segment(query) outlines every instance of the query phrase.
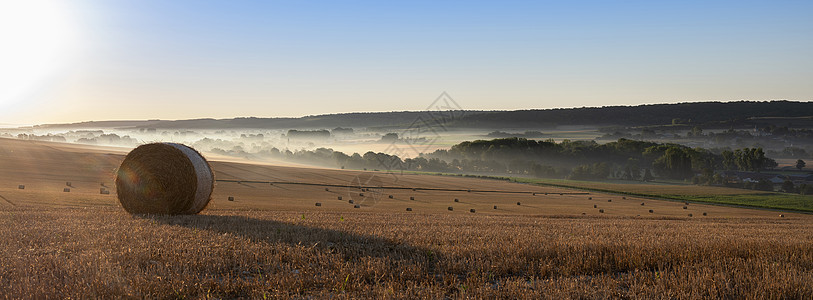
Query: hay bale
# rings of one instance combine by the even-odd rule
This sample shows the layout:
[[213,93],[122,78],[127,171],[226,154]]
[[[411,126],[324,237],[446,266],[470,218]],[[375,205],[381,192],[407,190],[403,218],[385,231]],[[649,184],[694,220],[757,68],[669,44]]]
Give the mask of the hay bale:
[[388,197],[389,199],[393,199],[394,198],[393,195],[389,195]]
[[520,202],[515,203],[519,206],[520,204],[521,206],[521,202]]
[[316,205],[314,206],[320,207],[322,204],[318,202],[314,204]]
[[780,214],[780,216],[779,214],[780,218],[784,218],[785,217],[784,214]]
[[592,200],[592,197],[588,197],[588,200]]
[[647,212],[651,213],[654,213],[654,210],[651,209]]
[[325,188],[325,191],[329,191],[329,188]]
[[643,206],[646,204],[643,202],[639,205]]
[[354,208],[360,208],[360,206],[361,205],[358,204],[354,205]]
[[18,185],[18,189],[25,189],[25,185]]
[[348,203],[353,204],[354,203],[354,199],[353,201],[352,199],[348,201]]
[[228,199],[228,201],[233,201],[236,199],[232,196],[230,196],[226,199]]
[[612,199],[608,199],[607,202],[612,202]]
[[115,182],[119,201],[127,212],[138,214],[143,213],[176,215],[181,214],[197,214],[207,206],[210,200],[214,185],[214,174],[211,167],[203,156],[195,150],[187,146],[174,143],[154,143],[142,145],[132,150],[125,158],[118,170]]
[[410,196],[410,200],[414,200],[416,199],[412,196]]
[[63,192],[70,192],[70,188],[66,188],[68,187],[64,188],[63,187]]
[[359,193],[359,196],[363,197],[365,195],[363,193]]
[[412,208],[406,208],[406,211],[412,211]]
[[337,196],[338,200],[342,200],[342,196],[338,196],[338,198]]
[[596,208],[597,208],[597,205],[594,204],[593,207]]
[[705,212],[702,213],[703,216],[707,216],[707,213]]
[[475,213],[477,211],[474,209],[470,209],[471,214],[472,213]]
[[686,210],[687,208],[687,206],[683,206],[683,209]]
[[495,205],[494,204],[493,209],[497,209],[497,206]]
[[456,198],[455,197],[454,202],[459,202],[459,200],[460,199]]
[[693,215],[694,214],[690,213],[689,212],[688,217],[693,217]]
[[449,206],[447,209],[447,210],[452,211],[454,210],[453,207]]
[[604,213],[604,210],[603,209],[599,209],[600,214],[601,213]]

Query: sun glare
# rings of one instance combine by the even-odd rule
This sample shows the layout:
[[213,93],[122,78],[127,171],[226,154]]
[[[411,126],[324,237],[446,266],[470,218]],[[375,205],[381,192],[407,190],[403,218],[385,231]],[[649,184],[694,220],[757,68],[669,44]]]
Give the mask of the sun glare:
[[65,61],[67,56],[71,50],[75,40],[74,31],[67,12],[63,4],[68,2],[52,0],[27,0],[23,1],[0,1],[0,60],[0,109],[8,109],[38,90],[45,82]]

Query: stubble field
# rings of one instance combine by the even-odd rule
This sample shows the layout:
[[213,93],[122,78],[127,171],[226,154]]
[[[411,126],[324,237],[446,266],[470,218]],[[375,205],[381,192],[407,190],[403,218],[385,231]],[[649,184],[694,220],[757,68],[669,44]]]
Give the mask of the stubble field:
[[[1,139],[0,144],[0,274],[0,295],[4,298],[97,298],[101,297],[198,298],[382,297],[411,298],[505,297],[514,298],[695,298],[700,297],[813,298],[813,223],[810,215],[746,209],[663,201],[479,179],[272,166],[226,162],[212,162],[218,181],[210,206],[199,216],[135,216],[125,213],[116,201],[112,175],[125,154],[118,150]],[[113,191],[109,195],[99,194],[101,188]]]

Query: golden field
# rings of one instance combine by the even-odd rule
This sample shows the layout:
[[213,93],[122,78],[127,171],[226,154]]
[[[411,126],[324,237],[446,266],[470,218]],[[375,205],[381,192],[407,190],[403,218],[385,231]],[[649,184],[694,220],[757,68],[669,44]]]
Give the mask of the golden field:
[[[116,200],[112,177],[126,150],[0,139],[0,239],[0,298],[97,298],[120,297],[155,298],[304,298],[311,297],[474,298],[813,298],[813,218],[809,215],[728,207],[663,201],[481,179],[323,169],[218,161],[211,162],[218,182],[210,205],[200,216],[132,216],[123,211]],[[101,187],[112,190],[108,196],[99,193]],[[62,192],[69,180],[71,192]],[[358,184],[373,188],[362,191]]]

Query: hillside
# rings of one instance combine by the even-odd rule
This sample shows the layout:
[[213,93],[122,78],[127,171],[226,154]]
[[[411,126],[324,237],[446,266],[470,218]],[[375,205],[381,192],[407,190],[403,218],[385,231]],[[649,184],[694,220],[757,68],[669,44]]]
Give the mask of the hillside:
[[220,119],[160,120],[138,121],[95,121],[67,124],[50,124],[36,126],[40,128],[58,127],[63,128],[116,128],[128,127],[178,129],[176,128],[205,129],[257,128],[267,129],[356,127],[357,128],[408,128],[417,121],[429,121],[445,118],[444,122],[447,127],[459,129],[474,128],[547,128],[572,125],[603,126],[620,125],[626,126],[665,125],[675,122],[682,123],[702,124],[726,122],[740,122],[736,124],[763,124],[772,118],[797,118],[796,123],[810,122],[810,117],[813,117],[813,102],[799,101],[772,101],[768,102],[741,101],[737,102],[707,102],[583,108],[500,111],[456,111],[452,113],[447,112],[442,115],[424,111],[350,113],[308,116],[296,118],[260,118],[256,117]]

